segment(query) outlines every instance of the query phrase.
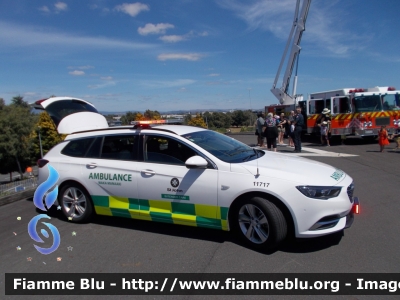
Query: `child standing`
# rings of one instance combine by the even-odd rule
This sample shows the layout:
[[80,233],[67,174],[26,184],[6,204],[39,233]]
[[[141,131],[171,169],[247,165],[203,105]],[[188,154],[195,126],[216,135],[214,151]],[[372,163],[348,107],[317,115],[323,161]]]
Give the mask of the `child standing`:
[[321,133],[320,131],[321,137],[321,141],[322,145],[324,145],[326,141],[326,146],[330,146],[328,132],[328,123],[325,121],[324,120],[321,124]]
[[386,130],[386,126],[381,126],[381,128],[379,132],[379,138],[380,152],[384,152],[384,149],[385,145],[389,145],[388,134]]

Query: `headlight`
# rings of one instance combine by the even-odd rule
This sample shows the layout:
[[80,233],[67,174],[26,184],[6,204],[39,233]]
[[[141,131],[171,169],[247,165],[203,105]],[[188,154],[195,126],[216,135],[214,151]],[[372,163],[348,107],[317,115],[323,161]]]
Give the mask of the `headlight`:
[[322,186],[297,186],[296,188],[303,194],[308,197],[317,199],[326,200],[330,198],[336,197],[340,194],[342,187]]

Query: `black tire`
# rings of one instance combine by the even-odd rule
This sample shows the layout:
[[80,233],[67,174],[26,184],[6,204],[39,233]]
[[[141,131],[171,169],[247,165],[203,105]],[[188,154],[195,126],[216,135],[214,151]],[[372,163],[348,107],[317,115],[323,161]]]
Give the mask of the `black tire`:
[[254,197],[248,200],[241,201],[234,206],[230,215],[230,223],[233,230],[241,240],[252,248],[262,250],[270,250],[275,248],[286,238],[288,230],[286,219],[280,209],[273,203],[261,197]]
[[80,185],[76,183],[68,183],[60,189],[58,196],[58,201],[62,211],[69,221],[78,223],[88,221],[92,217],[93,211],[93,206],[91,198],[85,188]]

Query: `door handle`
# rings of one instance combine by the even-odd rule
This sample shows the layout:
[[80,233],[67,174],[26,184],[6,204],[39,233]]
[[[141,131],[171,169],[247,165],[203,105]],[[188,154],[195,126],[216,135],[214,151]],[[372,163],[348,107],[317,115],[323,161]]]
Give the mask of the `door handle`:
[[141,173],[150,174],[151,175],[155,175],[156,174],[155,171],[150,170],[146,169],[145,170],[141,170]]
[[86,168],[89,169],[93,169],[97,167],[98,166],[94,163],[89,163],[91,164],[86,164]]

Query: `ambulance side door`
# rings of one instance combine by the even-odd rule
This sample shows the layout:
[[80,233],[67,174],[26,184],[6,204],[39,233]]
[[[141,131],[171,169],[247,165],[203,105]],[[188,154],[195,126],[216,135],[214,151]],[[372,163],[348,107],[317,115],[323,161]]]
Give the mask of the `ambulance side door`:
[[132,134],[113,134],[97,138],[93,145],[86,155],[82,165],[82,174],[93,202],[97,214],[119,216],[129,218],[139,214],[139,206],[137,196],[137,153],[139,136]]
[[156,133],[141,134],[143,161],[138,163],[138,194],[140,205],[140,214],[143,219],[179,224],[216,228],[222,227],[217,204],[218,170],[211,165],[204,169],[188,169],[184,162],[190,157],[201,154],[178,138]]

